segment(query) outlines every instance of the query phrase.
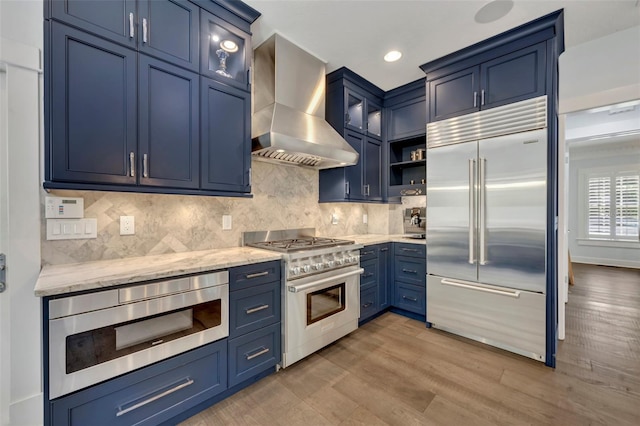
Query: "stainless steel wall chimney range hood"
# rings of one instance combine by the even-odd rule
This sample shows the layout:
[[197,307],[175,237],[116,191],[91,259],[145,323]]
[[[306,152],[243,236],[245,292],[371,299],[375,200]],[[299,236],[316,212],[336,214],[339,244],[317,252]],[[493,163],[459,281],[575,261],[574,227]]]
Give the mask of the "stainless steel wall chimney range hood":
[[278,34],[275,34],[254,50],[254,68],[252,134],[252,153],[256,159],[281,162],[322,169],[353,165],[357,163],[359,155],[324,119],[325,103],[325,64]]

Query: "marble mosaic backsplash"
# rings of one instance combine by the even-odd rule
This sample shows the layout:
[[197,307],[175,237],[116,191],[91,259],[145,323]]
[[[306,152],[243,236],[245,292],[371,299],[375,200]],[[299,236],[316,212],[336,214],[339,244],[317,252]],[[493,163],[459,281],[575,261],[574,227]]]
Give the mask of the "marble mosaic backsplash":
[[[46,241],[46,221],[42,213],[42,264],[59,264],[231,247],[240,246],[243,231],[267,230],[315,227],[317,235],[332,236],[373,233],[390,234],[402,233],[402,209],[419,204],[424,197],[406,197],[401,205],[389,205],[357,203],[318,203],[318,170],[253,161],[253,198],[244,198],[87,191],[51,191],[51,196],[84,197],[85,218],[97,218],[97,239]],[[119,231],[119,216],[135,216],[135,235],[120,236]],[[232,230],[222,230],[222,215],[232,215]],[[338,224],[331,224],[331,214],[338,215]],[[363,224],[363,213],[368,215],[368,224]],[[44,192],[41,208],[44,213]]]

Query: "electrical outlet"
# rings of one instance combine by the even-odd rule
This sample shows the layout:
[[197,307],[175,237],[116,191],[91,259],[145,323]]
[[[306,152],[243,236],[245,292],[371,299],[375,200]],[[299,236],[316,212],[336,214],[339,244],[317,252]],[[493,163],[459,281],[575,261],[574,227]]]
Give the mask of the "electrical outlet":
[[334,213],[334,214],[331,215],[331,223],[335,225],[338,224],[338,215]]
[[230,215],[223,215],[222,218],[222,230],[231,230],[232,228],[232,216]]
[[362,220],[363,224],[368,224],[368,216],[365,212],[365,214],[363,214]]
[[120,235],[134,235],[135,233],[135,227],[134,216],[120,216]]

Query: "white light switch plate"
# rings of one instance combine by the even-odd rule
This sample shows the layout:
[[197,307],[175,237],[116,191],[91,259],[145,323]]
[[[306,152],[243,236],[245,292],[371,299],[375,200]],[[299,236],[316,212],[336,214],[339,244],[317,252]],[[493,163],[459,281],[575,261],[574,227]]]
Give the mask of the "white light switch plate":
[[367,214],[363,214],[363,217],[362,218],[363,224],[368,224],[368,216]]
[[97,238],[97,218],[85,218],[83,219],[47,219],[47,224],[46,228],[47,236],[47,240],[89,239]]
[[135,227],[134,216],[120,216],[120,235],[134,235],[135,233]]

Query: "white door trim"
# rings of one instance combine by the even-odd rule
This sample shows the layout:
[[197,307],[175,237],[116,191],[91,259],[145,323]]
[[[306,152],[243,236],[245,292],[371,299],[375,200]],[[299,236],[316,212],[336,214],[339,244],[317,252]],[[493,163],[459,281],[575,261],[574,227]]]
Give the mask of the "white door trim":
[[0,425],[34,425],[43,423],[41,356],[41,318],[40,299],[34,296],[33,289],[40,270],[40,191],[41,186],[40,169],[40,156],[42,120],[42,84],[41,55],[39,49],[0,37],[0,115],[0,243],[0,248],[7,256],[7,290],[0,295],[0,384]]

